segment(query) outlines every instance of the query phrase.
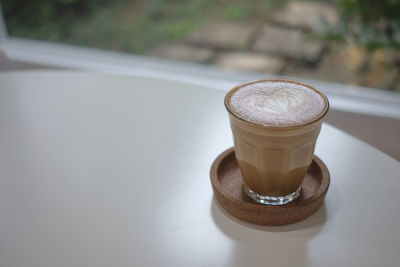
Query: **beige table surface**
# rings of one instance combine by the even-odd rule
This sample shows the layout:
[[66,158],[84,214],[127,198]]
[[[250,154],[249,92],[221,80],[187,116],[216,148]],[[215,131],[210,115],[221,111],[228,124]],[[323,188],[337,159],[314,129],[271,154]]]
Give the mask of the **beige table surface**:
[[277,227],[259,227],[240,222],[223,212],[215,202],[209,179],[209,168],[215,157],[233,144],[226,112],[223,105],[224,92],[196,85],[138,77],[87,73],[59,72],[0,73],[0,267],[28,266],[205,266],[400,266],[400,164],[372,147],[328,125],[324,124],[315,152],[327,165],[331,173],[331,185],[324,206],[308,219],[292,225]]

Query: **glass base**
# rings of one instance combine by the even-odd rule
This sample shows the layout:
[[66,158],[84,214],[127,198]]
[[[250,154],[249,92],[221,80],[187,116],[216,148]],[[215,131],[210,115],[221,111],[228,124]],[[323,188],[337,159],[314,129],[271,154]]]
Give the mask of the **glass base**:
[[301,188],[301,186],[295,191],[293,193],[283,196],[273,196],[261,195],[257,193],[252,190],[245,184],[243,184],[243,189],[245,194],[252,199],[257,202],[261,204],[268,205],[283,205],[288,203],[294,200],[300,196]]

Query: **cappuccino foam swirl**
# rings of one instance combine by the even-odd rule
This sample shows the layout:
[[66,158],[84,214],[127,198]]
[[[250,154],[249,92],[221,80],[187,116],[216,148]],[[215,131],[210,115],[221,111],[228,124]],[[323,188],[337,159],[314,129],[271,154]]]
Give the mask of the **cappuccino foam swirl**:
[[262,81],[248,84],[234,91],[228,98],[228,105],[231,111],[239,117],[248,121],[266,126],[291,126],[300,125],[313,120],[319,116],[326,108],[327,103],[323,96],[314,90],[304,85],[285,81]]

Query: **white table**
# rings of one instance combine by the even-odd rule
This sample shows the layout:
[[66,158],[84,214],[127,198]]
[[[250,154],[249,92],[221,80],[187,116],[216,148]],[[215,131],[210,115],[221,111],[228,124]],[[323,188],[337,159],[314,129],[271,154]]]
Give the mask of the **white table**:
[[331,184],[325,204],[319,211],[304,221],[292,225],[277,227],[260,227],[240,222],[226,214],[215,202],[209,178],[209,167],[218,154],[233,144],[226,112],[223,105],[224,92],[188,84],[129,76],[59,72],[0,73],[0,267],[25,266],[29,267],[58,266],[327,266],[400,266],[400,164],[372,147],[328,125],[324,125],[315,152],[327,165],[331,174]]

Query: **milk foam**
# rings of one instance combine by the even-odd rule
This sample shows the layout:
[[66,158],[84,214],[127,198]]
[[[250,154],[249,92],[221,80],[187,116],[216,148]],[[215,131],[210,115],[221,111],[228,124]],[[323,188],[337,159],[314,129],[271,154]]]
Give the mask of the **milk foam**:
[[325,110],[327,104],[323,96],[311,88],[295,83],[283,81],[262,81],[245,85],[232,93],[228,99],[228,106],[233,113],[239,117],[248,121],[266,126],[290,126],[303,124],[316,118]]

